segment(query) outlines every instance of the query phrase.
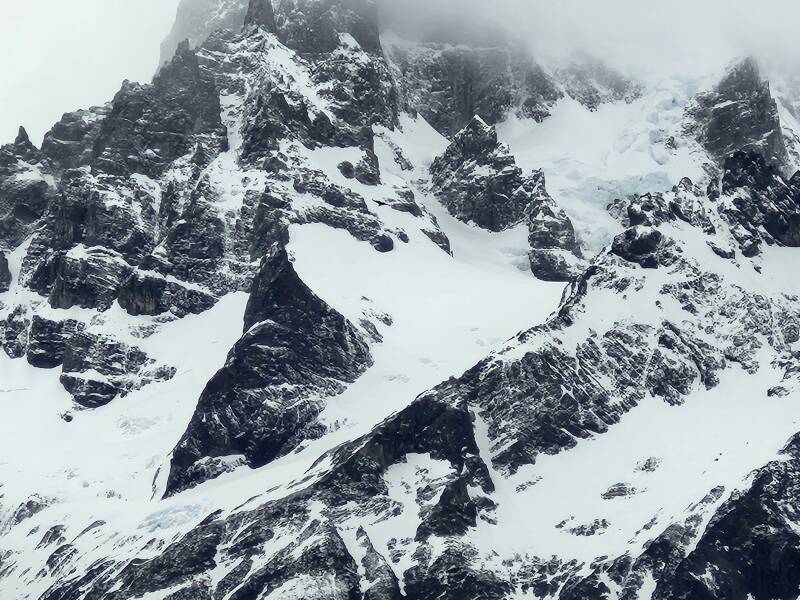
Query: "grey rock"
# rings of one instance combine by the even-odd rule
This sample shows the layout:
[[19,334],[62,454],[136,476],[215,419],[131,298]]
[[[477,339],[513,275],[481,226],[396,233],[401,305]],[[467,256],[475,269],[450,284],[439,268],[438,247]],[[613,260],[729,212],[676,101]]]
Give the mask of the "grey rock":
[[596,110],[603,104],[619,102],[630,103],[642,96],[643,89],[641,85],[620,73],[598,59],[590,57],[584,57],[575,61],[567,67],[559,70],[554,74],[554,78],[563,88],[566,94],[578,101],[590,110]]
[[190,47],[196,48],[204,44],[213,33],[219,30],[239,31],[243,26],[248,6],[247,0],[182,0],[178,6],[177,15],[170,32],[161,45],[161,64],[170,62],[181,42],[188,40]]
[[112,107],[110,104],[80,110],[70,113],[65,113],[62,117],[45,135],[42,147],[42,153],[50,159],[59,169],[64,170],[79,168],[90,164],[94,155],[94,145],[100,134],[102,126]]
[[92,166],[94,170],[116,175],[127,175],[131,173],[141,173],[155,178],[160,176],[170,162],[195,150],[198,143],[214,151],[227,148],[227,134],[221,122],[219,96],[213,79],[201,70],[196,55],[187,44],[182,44],[171,62],[163,67],[151,85],[141,85],[126,81],[113,100],[110,111],[104,120],[94,146]]
[[[798,439],[795,435],[784,450],[787,460],[774,461],[757,471],[749,488],[732,496],[716,512],[691,553],[680,561],[672,573],[667,573],[657,585],[655,597],[661,599],[689,598],[708,599],[725,597],[734,599],[790,597],[800,584],[797,567],[800,563],[800,539],[792,524],[796,520],[795,511],[799,500],[796,474],[799,466]],[[714,573],[709,578],[700,578],[695,575],[702,572]]]
[[326,305],[298,277],[284,248],[278,244],[263,259],[245,315],[244,335],[231,351],[224,367],[208,383],[187,430],[174,450],[167,490],[168,496],[216,475],[206,468],[207,458],[244,455],[251,467],[262,466],[292,450],[302,439],[311,435],[315,420],[324,405],[323,399],[342,390],[344,385],[355,380],[371,363],[369,350],[360,333],[343,316]]
[[644,268],[655,269],[661,266],[668,266],[674,263],[675,257],[670,248],[670,240],[663,235],[658,229],[651,229],[643,227],[635,227],[628,230],[615,238],[612,247],[612,252],[630,262],[638,264]]
[[213,307],[218,298],[206,291],[185,285],[150,272],[134,272],[119,288],[118,302],[128,313],[134,316],[143,315],[158,315],[169,312],[175,316],[182,317],[188,314],[199,314]]
[[34,315],[31,321],[28,344],[26,354],[27,360],[32,366],[42,368],[54,368],[62,364],[67,345],[72,335],[83,329],[83,324],[73,320],[68,320],[59,322],[46,319],[38,315]]
[[757,62],[751,57],[732,68],[714,90],[698,96],[688,110],[689,123],[687,128],[715,159],[722,161],[736,151],[756,152],[763,155],[769,163],[780,167],[786,163],[787,153],[776,102],[771,93],[769,83],[762,78]]
[[276,31],[275,15],[272,0],[249,0],[248,8],[244,24],[247,25],[253,25],[264,28],[267,31],[272,32]]
[[499,143],[495,129],[486,124],[482,119],[476,117],[454,137],[453,141],[443,154],[436,159],[431,166],[433,190],[435,194],[452,215],[465,222],[472,222],[491,231],[500,231],[521,222],[529,205],[534,199],[529,193],[537,189],[536,174],[526,177],[516,164],[507,146]]
[[7,259],[5,253],[0,251],[0,293],[6,292],[10,289],[10,285],[12,280],[12,276],[11,272],[9,268],[9,264]]
[[174,376],[174,368],[157,365],[141,349],[130,346],[107,335],[99,335],[78,329],[69,339],[64,348],[61,383],[73,397],[76,403],[87,408],[95,408],[107,404],[120,395],[124,395],[153,381],[162,381],[170,379]]
[[498,124],[511,110],[517,110],[520,115],[540,121],[549,116],[551,107],[563,94],[552,80],[532,58],[524,43],[502,37],[488,40],[471,40],[455,45],[445,41],[427,40],[386,46],[385,51],[400,83],[402,104],[411,112],[418,112],[442,134],[450,138],[467,125],[477,115],[490,124]]
[[69,254],[57,255],[53,259],[55,264],[51,266],[55,274],[49,298],[52,307],[65,309],[77,306],[107,310],[113,304],[123,283],[133,270],[120,256],[101,247],[87,250],[85,256],[74,256]]
[[28,337],[31,319],[28,308],[24,306],[16,306],[8,315],[3,322],[0,322],[0,340],[3,349],[10,358],[20,358],[25,356],[28,344]]
[[14,249],[26,239],[35,229],[46,210],[48,203],[55,194],[54,168],[50,162],[30,141],[24,128],[20,128],[19,133],[14,143],[0,147],[0,246],[9,249]]

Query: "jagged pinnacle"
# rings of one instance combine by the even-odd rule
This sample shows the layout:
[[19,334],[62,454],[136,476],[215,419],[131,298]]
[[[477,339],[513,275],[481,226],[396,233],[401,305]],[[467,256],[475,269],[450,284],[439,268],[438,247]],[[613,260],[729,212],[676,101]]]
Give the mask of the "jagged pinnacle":
[[24,127],[20,125],[19,129],[18,134],[15,140],[16,145],[26,144],[30,143],[29,135]]
[[271,32],[275,32],[276,26],[273,6],[271,0],[249,0],[248,10],[245,21],[246,26],[252,24],[263,28]]

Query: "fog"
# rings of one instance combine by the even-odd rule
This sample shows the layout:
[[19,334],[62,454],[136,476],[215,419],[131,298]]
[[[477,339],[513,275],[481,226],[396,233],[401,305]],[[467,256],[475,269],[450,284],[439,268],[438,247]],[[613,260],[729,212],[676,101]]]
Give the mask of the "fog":
[[[580,53],[598,56],[618,68],[645,81],[678,74],[690,76],[719,68],[740,55],[751,54],[784,73],[794,74],[800,64],[800,44],[796,43],[800,26],[800,3],[795,0],[673,0],[656,2],[652,0],[381,0],[386,19],[424,37],[430,31],[447,32],[456,40],[467,31],[491,38],[492,23],[500,23],[529,45],[539,60],[545,63],[559,62]],[[18,125],[25,124],[36,144],[63,112],[110,100],[124,78],[149,81],[157,65],[160,43],[172,26],[178,0],[0,0],[0,143],[14,139]]]
[[169,30],[176,12],[177,0],[0,0],[0,144],[14,140],[19,125],[25,125],[34,142],[38,144],[46,131],[65,112],[108,101],[119,88],[123,78],[149,82],[158,64],[159,44]]
[[796,42],[800,29],[800,3],[795,0],[662,0],[384,0],[384,12],[404,20],[406,28],[422,30],[432,21],[456,24],[467,14],[482,23],[496,22],[513,31],[528,43],[537,57],[544,62],[560,61],[581,53],[595,56],[644,79],[664,77],[678,73],[689,75],[717,68],[742,55],[752,55],[784,71],[794,72],[800,64],[800,45]]

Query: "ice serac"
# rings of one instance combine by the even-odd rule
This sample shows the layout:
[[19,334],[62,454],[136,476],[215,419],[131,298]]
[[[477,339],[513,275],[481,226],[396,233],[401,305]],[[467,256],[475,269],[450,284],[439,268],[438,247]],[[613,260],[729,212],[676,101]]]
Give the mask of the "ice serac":
[[714,89],[698,96],[687,111],[691,120],[688,129],[712,156],[720,161],[736,151],[750,151],[759,153],[770,163],[780,167],[786,164],[787,152],[776,101],[771,92],[769,82],[762,77],[758,64],[755,59],[749,58],[732,67]]
[[527,176],[516,163],[508,147],[498,142],[496,130],[476,115],[465,128],[455,135],[447,150],[433,162],[430,169],[433,192],[445,208],[459,220],[496,232],[504,230],[524,222],[528,225],[531,268],[539,279],[554,281],[566,281],[577,273],[581,253],[571,221],[566,214],[547,193],[543,173],[537,170]]
[[262,261],[245,314],[245,334],[229,354],[225,366],[208,384],[200,399],[197,411],[173,454],[167,493],[172,494],[219,475],[241,456],[251,468],[259,467],[293,450],[302,440],[315,437],[314,426],[326,398],[341,392],[347,383],[351,383],[372,363],[368,346],[354,326],[314,294],[297,275],[284,248],[279,243],[271,249]]

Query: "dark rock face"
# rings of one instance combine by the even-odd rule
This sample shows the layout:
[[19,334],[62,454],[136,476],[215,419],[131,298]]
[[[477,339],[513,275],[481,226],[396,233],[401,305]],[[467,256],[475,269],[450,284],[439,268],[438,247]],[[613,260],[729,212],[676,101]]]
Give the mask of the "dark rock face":
[[549,116],[549,108],[564,95],[552,80],[535,62],[523,45],[505,39],[486,47],[452,46],[448,44],[422,43],[388,45],[385,50],[400,82],[405,106],[421,115],[443,135],[451,137],[468,125],[476,114],[491,125],[499,122],[516,107],[521,115],[540,121]]
[[226,249],[225,234],[225,224],[217,212],[203,194],[203,182],[200,182],[175,225],[168,231],[158,251],[147,256],[140,264],[140,268],[147,271],[154,271],[164,276],[177,278],[181,280],[198,284],[210,290],[217,290],[220,295],[231,282],[222,280],[218,272],[224,263]]
[[787,154],[776,102],[771,94],[769,83],[763,80],[756,62],[752,57],[734,67],[714,90],[697,97],[694,106],[690,107],[688,114],[692,122],[689,126],[689,132],[693,134],[713,157],[721,161],[734,152],[739,151],[756,152],[763,155],[768,163],[778,166],[785,165]]
[[370,0],[280,0],[276,7],[276,15],[278,36],[285,45],[303,54],[321,54],[334,51],[340,44],[339,34],[348,34],[368,53],[379,54],[381,49],[379,34],[378,12],[376,3]]
[[51,130],[45,134],[41,152],[62,169],[73,169],[89,164],[93,158],[94,150],[94,145],[100,133],[103,123],[111,109],[111,104],[64,114],[59,122],[55,124]]
[[173,368],[158,365],[138,348],[129,346],[106,335],[99,335],[79,330],[68,338],[64,348],[62,373],[59,380],[79,405],[88,408],[95,408],[107,404],[120,395],[124,395],[153,381],[163,381],[172,378],[175,372]]
[[259,96],[253,108],[252,119],[245,125],[243,154],[249,162],[268,164],[267,158],[278,151],[281,141],[290,138],[296,139],[309,148],[331,145],[345,147],[371,144],[371,133],[360,127],[351,127],[345,123],[333,124],[325,113],[319,113],[312,119],[309,114],[309,109],[304,100],[299,100],[296,105],[285,93],[278,91],[270,91],[267,95]]
[[101,249],[95,250],[86,250],[85,255],[80,257],[68,254],[56,257],[54,263],[55,277],[50,295],[50,304],[55,308],[70,308],[74,306],[104,310],[108,309],[116,298],[123,281],[130,275],[132,268],[117,255]]
[[474,117],[468,126],[458,133],[449,147],[431,166],[433,189],[436,195],[452,215],[465,222],[473,222],[479,226],[494,231],[500,231],[517,224],[524,218],[527,207],[535,200],[529,193],[539,188],[536,174],[526,178],[521,169],[517,167],[508,147],[499,143],[495,129],[478,117]]
[[272,0],[249,0],[248,9],[245,19],[245,25],[253,25],[264,28],[267,31],[275,33],[276,29],[274,9],[272,4]]
[[135,272],[121,286],[118,297],[119,304],[132,316],[145,315],[157,315],[170,312],[176,316],[181,317],[187,314],[199,314],[211,308],[216,303],[217,297],[203,290],[183,285],[152,272]]
[[800,585],[800,538],[794,525],[797,521],[796,508],[800,499],[797,475],[800,468],[800,440],[795,436],[784,451],[788,460],[771,462],[757,472],[749,489],[735,494],[719,508],[695,547],[657,587],[654,598],[663,599],[694,598],[701,599],[730,598],[734,600],[781,598],[792,598]]
[[12,279],[12,275],[9,268],[9,264],[7,259],[4,253],[0,252],[0,294],[9,290]]
[[34,315],[32,319],[29,334],[29,339],[26,356],[29,363],[33,366],[41,368],[54,368],[60,366],[63,362],[66,347],[73,335],[84,328],[83,324],[73,320],[58,322],[46,319],[38,315]]
[[14,143],[0,147],[0,247],[11,249],[15,248],[34,231],[38,222],[44,214],[48,203],[55,194],[55,182],[52,164],[30,141],[24,128],[20,128],[19,134]]
[[0,325],[0,345],[10,358],[26,357],[32,367],[50,369],[61,367],[60,381],[78,405],[87,408],[94,408],[108,403],[117,397],[156,381],[170,380],[176,371],[168,365],[158,364],[140,349],[124,343],[109,335],[92,332],[87,324],[74,319],[58,320],[27,312],[24,306],[18,306]]
[[0,344],[8,357],[17,359],[25,356],[28,343],[28,334],[30,327],[30,317],[29,312],[26,307],[21,306],[17,306],[9,313],[3,321],[0,321]]
[[535,199],[526,210],[529,233],[528,239],[531,248],[529,258],[533,274],[539,279],[546,281],[568,281],[578,275],[583,266],[581,259],[582,255],[576,236],[573,224],[564,210],[559,207],[546,191],[544,176],[538,172],[534,174],[535,187],[527,192]]
[[517,165],[507,146],[498,142],[496,131],[476,116],[468,126],[456,135],[448,148],[431,166],[433,191],[450,213],[460,220],[473,223],[491,231],[501,231],[526,220],[528,225],[531,250],[529,255],[532,271],[537,278],[550,281],[566,281],[578,274],[580,263],[580,251],[573,226],[569,218],[547,193],[543,173],[537,170],[526,176]]
[[212,151],[225,148],[227,141],[225,129],[221,124],[219,97],[214,81],[200,70],[196,55],[185,43],[178,50],[172,62],[164,66],[150,86],[126,82],[114,99],[94,145],[93,169],[116,175],[127,175],[131,173],[141,173],[153,177],[159,177],[170,162],[195,150],[198,144]]
[[255,281],[245,317],[245,334],[230,353],[226,365],[209,383],[200,399],[197,411],[183,437],[174,451],[167,493],[172,494],[214,477],[224,471],[224,458],[242,454],[251,467],[261,466],[290,451],[304,438],[311,436],[316,417],[324,406],[323,399],[342,390],[344,384],[355,380],[371,363],[369,350],[360,333],[341,315],[326,305],[298,277],[284,249],[278,244],[265,257]]
[[725,211],[726,217],[736,225],[735,234],[744,251],[757,245],[759,238],[769,244],[776,243],[792,247],[800,246],[800,179],[796,176],[788,181],[782,177],[774,166],[769,165],[763,156],[754,153],[736,152],[725,161],[722,182],[722,193],[733,198],[733,206]]
[[668,266],[674,262],[674,258],[668,249],[669,243],[658,229],[636,228],[631,228],[616,238],[612,246],[613,253],[630,262],[636,263],[645,268],[654,269],[660,266]]
[[22,264],[21,283],[50,298],[51,305],[57,308],[68,308],[75,305],[91,308],[107,309],[114,300],[120,286],[148,250],[152,243],[148,222],[142,218],[156,201],[138,186],[114,188],[109,189],[92,176],[82,171],[69,171],[62,177],[61,194],[50,203],[41,228],[34,238]]

